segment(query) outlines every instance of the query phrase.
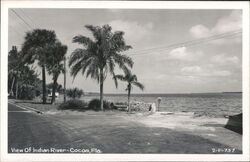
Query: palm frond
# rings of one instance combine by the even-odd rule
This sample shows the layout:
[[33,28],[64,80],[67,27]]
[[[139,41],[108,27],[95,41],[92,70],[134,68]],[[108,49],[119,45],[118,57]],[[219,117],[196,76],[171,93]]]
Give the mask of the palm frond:
[[93,79],[96,79],[98,82],[99,84],[99,69],[98,68],[96,59],[92,58],[92,60],[90,64],[89,63],[88,68],[86,72],[86,77],[90,77],[89,76]]
[[88,67],[92,62],[92,58],[90,57],[83,57],[83,58],[79,60],[79,61],[74,64],[71,65],[71,74],[75,80],[75,76],[79,73],[78,72],[82,71],[83,76],[84,75],[86,70],[88,69]]
[[82,62],[77,62],[77,63],[71,66],[71,70],[70,73],[73,77],[74,79],[75,77],[81,69],[82,67]]
[[134,75],[131,74],[130,78],[132,83],[132,81],[133,81],[137,82],[137,77],[138,76]]
[[135,81],[134,81],[130,83],[134,85],[135,85],[135,86],[140,88],[141,90],[145,90],[143,89],[145,88],[143,84]]
[[127,79],[122,75],[115,75],[115,78],[122,81],[127,81]]
[[96,40],[100,40],[101,38],[101,31],[100,33],[101,28],[98,26],[89,25],[85,25],[85,26],[88,30],[92,32],[93,35]]
[[133,58],[128,57],[127,55],[115,54],[113,56],[114,61],[120,66],[121,65],[127,64],[130,68],[132,68],[134,63],[132,59]]
[[71,55],[69,61],[69,66],[70,66],[87,55],[88,55],[88,51],[83,49],[78,48],[74,50]]
[[74,37],[72,42],[75,43],[83,44],[84,46],[88,46],[95,43],[89,38],[81,35],[79,35]]
[[125,32],[120,31],[116,31],[112,36],[110,40],[110,41],[112,45],[111,51],[118,52],[118,53],[124,51],[125,51],[132,48],[132,46],[128,45],[127,46],[123,37],[124,33]]

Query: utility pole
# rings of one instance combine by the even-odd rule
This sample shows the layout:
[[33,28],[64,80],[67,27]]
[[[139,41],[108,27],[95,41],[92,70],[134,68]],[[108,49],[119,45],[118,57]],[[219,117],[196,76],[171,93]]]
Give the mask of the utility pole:
[[64,57],[64,104],[66,101],[66,57]]

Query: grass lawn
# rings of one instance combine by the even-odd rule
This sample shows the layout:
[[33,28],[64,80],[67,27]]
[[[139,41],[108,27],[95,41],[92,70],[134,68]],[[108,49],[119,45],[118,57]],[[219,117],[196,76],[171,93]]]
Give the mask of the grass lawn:
[[190,154],[199,153],[206,154],[215,153],[212,149],[233,148],[236,150],[232,153],[242,153],[242,137],[241,135],[224,128],[224,126],[228,119],[224,118],[195,117],[190,113],[175,113],[171,114],[161,113],[156,113],[151,115],[139,113],[135,114],[129,114],[125,112],[115,111],[96,112],[92,111],[81,112],[65,110],[67,111],[57,111],[56,108],[59,105],[40,104],[25,102],[12,101],[20,105],[24,105],[39,109],[46,112],[41,116],[58,127],[67,136],[70,141],[67,145],[68,147],[77,148],[83,148],[90,149],[95,148],[99,150],[103,153],[176,153]]

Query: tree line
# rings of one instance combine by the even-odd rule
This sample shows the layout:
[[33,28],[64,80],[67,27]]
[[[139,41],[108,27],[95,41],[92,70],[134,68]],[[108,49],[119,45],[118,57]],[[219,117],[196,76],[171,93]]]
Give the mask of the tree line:
[[[108,75],[111,75],[114,81],[116,87],[118,87],[118,80],[127,82],[128,100],[128,105],[129,107],[130,95],[133,84],[143,90],[144,86],[138,82],[136,75],[132,74],[131,70],[134,64],[133,60],[128,56],[121,53],[132,48],[132,46],[126,44],[124,37],[124,32],[118,31],[113,32],[110,25],[97,26],[89,25],[85,25],[86,29],[92,33],[94,39],[81,35],[76,35],[71,42],[80,44],[81,48],[75,49],[71,54],[67,65],[70,67],[70,74],[75,78],[80,72],[87,77],[96,80],[100,87],[100,109],[103,110],[103,91],[104,83]],[[52,97],[51,103],[55,102],[55,93],[57,85],[57,80],[60,74],[65,72],[63,61],[66,60],[67,46],[62,44],[56,36],[54,31],[43,29],[35,29],[26,33],[25,39],[20,52],[19,53],[15,47],[9,52],[9,85],[15,82],[22,86],[26,83],[17,83],[18,76],[32,75],[29,78],[37,79],[38,77],[31,65],[38,64],[42,70],[42,84],[42,102],[46,104],[46,72],[51,75],[53,80]],[[124,74],[115,75],[115,71],[116,67],[122,70]],[[27,73],[24,75],[24,66],[31,74]],[[26,80],[31,82],[30,86],[36,82],[31,79]],[[14,88],[10,86],[11,94]]]

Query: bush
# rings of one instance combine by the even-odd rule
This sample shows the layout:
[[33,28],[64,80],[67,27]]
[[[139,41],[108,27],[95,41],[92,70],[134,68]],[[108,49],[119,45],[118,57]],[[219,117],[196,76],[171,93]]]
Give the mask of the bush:
[[[100,107],[101,104],[99,99],[94,99],[90,101],[88,105],[88,109],[96,111],[100,111],[101,110]],[[115,104],[110,103],[109,102],[104,100],[103,102],[103,106],[105,110],[109,110],[114,109],[114,106],[111,106]]]
[[87,105],[84,101],[78,100],[68,100],[70,101],[66,101],[66,102],[59,105],[58,109],[61,110],[86,110],[87,106]]
[[18,98],[18,99],[31,100],[35,98],[36,94],[36,92],[33,88],[29,87],[22,87],[19,89]]
[[76,99],[74,98],[79,98],[84,94],[83,91],[83,90],[77,88],[73,88],[71,89],[67,89],[66,91],[66,95],[71,98]]

